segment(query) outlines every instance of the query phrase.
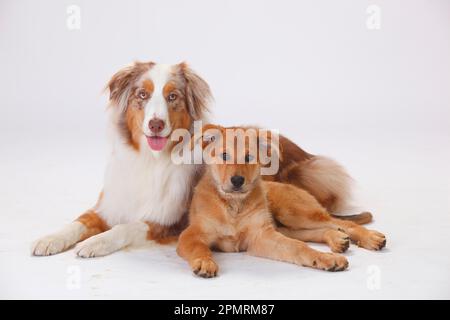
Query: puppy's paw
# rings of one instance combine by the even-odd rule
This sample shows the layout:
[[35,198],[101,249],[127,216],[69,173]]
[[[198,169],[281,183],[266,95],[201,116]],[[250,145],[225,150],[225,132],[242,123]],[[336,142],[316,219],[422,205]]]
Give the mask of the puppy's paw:
[[54,235],[46,236],[34,242],[31,247],[31,254],[37,256],[47,256],[59,253],[67,249],[72,246],[72,242],[68,238],[63,235],[56,234]]
[[339,253],[343,253],[344,252],[348,249],[350,244],[350,239],[349,237],[346,233],[331,229],[326,231],[324,236],[326,241],[326,242],[333,252]]
[[372,230],[366,230],[362,236],[358,238],[355,242],[358,246],[371,250],[380,250],[386,246],[386,238],[382,233]]
[[114,241],[113,241],[107,237],[103,237],[101,234],[90,238],[78,244],[75,249],[78,257],[84,258],[88,258],[99,257],[107,255],[119,249],[114,245]]
[[312,267],[323,270],[330,271],[341,271],[345,270],[348,266],[348,262],[346,258],[343,256],[338,254],[332,253],[321,253],[313,260],[312,265]]
[[192,263],[192,269],[194,273],[198,276],[205,278],[211,278],[217,276],[218,272],[218,267],[214,260],[211,258],[196,258]]

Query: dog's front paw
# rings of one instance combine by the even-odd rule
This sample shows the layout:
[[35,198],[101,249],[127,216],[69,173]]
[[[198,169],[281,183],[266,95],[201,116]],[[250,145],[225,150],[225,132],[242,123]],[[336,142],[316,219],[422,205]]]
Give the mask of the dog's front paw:
[[75,249],[78,256],[82,258],[88,258],[99,257],[107,255],[119,249],[114,246],[114,241],[113,241],[107,237],[105,237],[101,234],[90,238],[78,244]]
[[344,252],[348,249],[350,244],[350,239],[349,237],[346,233],[331,229],[326,231],[324,236],[326,241],[326,242],[333,252],[339,253],[343,253]]
[[47,256],[59,253],[67,249],[72,245],[71,241],[62,235],[56,234],[54,235],[50,235],[42,238],[34,242],[31,247],[31,254],[37,256]]
[[218,272],[218,266],[212,258],[196,258],[192,263],[192,269],[195,274],[201,277],[206,278],[211,278],[217,276]]
[[343,256],[338,254],[332,253],[321,253],[313,260],[312,265],[312,267],[323,270],[330,271],[341,271],[345,270],[348,266],[348,262],[346,258]]
[[377,231],[371,230],[366,230],[366,232],[354,242],[359,246],[370,250],[380,250],[386,246],[386,239],[385,235]]

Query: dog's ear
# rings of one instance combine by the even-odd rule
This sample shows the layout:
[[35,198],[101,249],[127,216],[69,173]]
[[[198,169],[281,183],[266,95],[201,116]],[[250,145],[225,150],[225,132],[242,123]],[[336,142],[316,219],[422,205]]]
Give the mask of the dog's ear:
[[109,90],[110,100],[111,104],[118,106],[122,109],[120,110],[125,110],[127,106],[131,90],[134,84],[145,71],[149,70],[154,63],[152,62],[143,63],[141,62],[136,62],[132,64],[123,68],[114,74],[108,83],[105,89]]
[[212,99],[212,95],[209,86],[206,81],[199,76],[184,62],[183,62],[178,65],[182,75],[185,80],[185,93],[186,103],[190,114],[194,120],[198,120],[203,118],[204,114],[208,111],[208,104]]
[[202,149],[203,149],[211,143],[218,140],[222,134],[224,128],[218,125],[210,124],[208,124],[202,127],[202,129],[201,134],[198,134],[194,133],[191,140],[191,149],[193,149],[194,148],[196,144],[201,144]]
[[258,130],[258,144],[260,152],[265,150],[268,157],[277,156],[280,161],[282,160],[282,147],[279,140],[279,135],[277,132],[273,132],[269,130],[259,129]]

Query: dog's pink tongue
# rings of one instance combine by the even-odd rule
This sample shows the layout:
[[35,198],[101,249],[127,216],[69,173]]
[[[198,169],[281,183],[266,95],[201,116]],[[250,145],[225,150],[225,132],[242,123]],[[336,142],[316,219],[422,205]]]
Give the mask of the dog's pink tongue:
[[165,146],[167,142],[168,138],[164,137],[161,137],[153,136],[151,137],[147,137],[147,140],[148,144],[152,150],[157,151],[161,151]]

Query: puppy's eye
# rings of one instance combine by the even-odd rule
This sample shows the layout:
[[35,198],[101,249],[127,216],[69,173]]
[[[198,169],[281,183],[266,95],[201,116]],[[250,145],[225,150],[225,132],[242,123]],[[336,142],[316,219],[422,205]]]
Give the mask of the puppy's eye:
[[177,99],[177,95],[174,93],[170,93],[168,96],[168,101],[172,102],[176,100]]
[[139,98],[142,99],[147,99],[148,95],[146,91],[144,90],[140,90],[138,93]]
[[228,161],[230,159],[230,155],[228,153],[224,152],[223,154],[222,152],[222,158],[224,161]]
[[247,163],[251,162],[254,158],[252,155],[248,154],[246,154],[245,157],[245,162]]

